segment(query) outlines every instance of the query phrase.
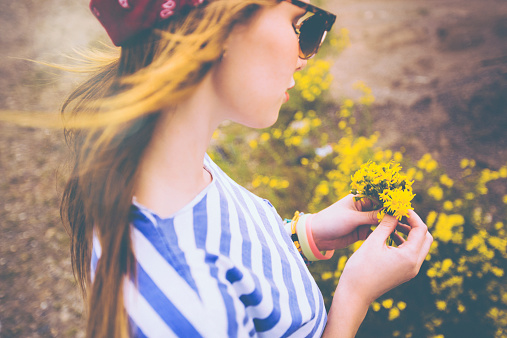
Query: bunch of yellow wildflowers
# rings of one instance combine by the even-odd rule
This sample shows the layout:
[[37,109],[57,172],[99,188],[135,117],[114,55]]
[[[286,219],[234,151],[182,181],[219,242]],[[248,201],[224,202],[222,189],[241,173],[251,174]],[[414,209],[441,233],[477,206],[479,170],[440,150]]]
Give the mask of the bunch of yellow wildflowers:
[[394,215],[399,221],[404,216],[408,216],[408,210],[413,210],[411,202],[415,195],[412,190],[412,185],[413,181],[409,181],[406,176],[400,174],[401,166],[393,161],[386,164],[377,164],[369,160],[367,163],[362,165],[358,171],[352,176],[351,193],[357,195],[356,200],[363,198],[367,198],[372,201],[375,209],[381,208],[378,218],[379,223],[385,214]]

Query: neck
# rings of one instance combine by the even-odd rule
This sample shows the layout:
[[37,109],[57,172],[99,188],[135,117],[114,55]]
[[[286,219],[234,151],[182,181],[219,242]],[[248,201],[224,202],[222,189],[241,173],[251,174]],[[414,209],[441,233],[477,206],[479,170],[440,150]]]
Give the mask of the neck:
[[188,203],[211,182],[211,176],[203,167],[203,160],[213,133],[221,121],[217,106],[213,104],[207,90],[203,90],[206,83],[202,83],[191,97],[178,105],[174,110],[163,114],[158,122],[151,140],[141,160],[136,182],[135,195],[138,202],[154,211],[161,217],[166,217],[179,210]]

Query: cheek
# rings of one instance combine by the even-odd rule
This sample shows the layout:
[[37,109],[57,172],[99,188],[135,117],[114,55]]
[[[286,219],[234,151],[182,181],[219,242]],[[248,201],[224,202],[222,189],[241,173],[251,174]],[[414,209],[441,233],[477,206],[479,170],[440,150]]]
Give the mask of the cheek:
[[290,80],[296,68],[298,57],[298,44],[297,39],[290,25],[261,25],[249,38],[250,43],[243,46],[246,55],[242,57],[246,62],[245,67],[245,73],[248,73],[247,77],[251,79],[251,84],[255,85],[254,90],[259,91],[260,95],[264,90],[264,95],[279,95],[284,93],[290,83]]
[[276,77],[283,82],[283,85],[288,85],[287,82],[295,71],[298,58],[298,51],[299,51],[297,38],[290,25],[279,25],[266,26],[258,35],[264,37],[258,41],[259,48],[258,59],[265,63],[267,72]]
[[280,18],[270,18],[268,14],[262,19],[257,20],[246,29],[230,37],[227,53],[221,63],[217,65],[214,80],[214,84],[221,101],[227,104],[227,111],[233,115],[228,117],[245,124],[247,119],[253,123],[257,122],[253,120],[275,116],[275,120],[269,123],[274,123],[292,76],[296,68],[298,60],[298,42],[291,25],[280,23]]

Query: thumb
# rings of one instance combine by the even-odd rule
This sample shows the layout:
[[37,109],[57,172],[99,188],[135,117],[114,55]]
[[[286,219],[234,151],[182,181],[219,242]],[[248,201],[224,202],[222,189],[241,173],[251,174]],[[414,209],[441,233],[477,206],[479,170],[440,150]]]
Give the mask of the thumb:
[[380,241],[384,241],[385,242],[390,235],[395,229],[398,223],[398,221],[394,216],[388,215],[386,214],[381,222],[374,231],[370,234],[369,238],[373,237]]
[[357,214],[356,218],[359,223],[367,225],[374,225],[378,224],[378,220],[377,216],[379,212],[379,210],[373,210],[369,211],[361,211]]

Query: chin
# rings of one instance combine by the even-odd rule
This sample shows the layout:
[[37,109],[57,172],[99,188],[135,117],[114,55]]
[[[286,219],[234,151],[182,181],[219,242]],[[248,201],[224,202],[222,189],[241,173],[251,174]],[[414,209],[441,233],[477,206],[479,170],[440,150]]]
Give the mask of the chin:
[[276,111],[272,111],[266,114],[267,109],[261,113],[256,114],[247,119],[236,120],[236,122],[248,127],[258,129],[262,129],[270,127],[275,124],[278,119],[280,106]]
[[257,121],[257,122],[247,126],[257,129],[261,129],[268,128],[274,125],[278,119],[278,114],[277,112],[276,117],[269,119],[265,119],[261,121]]

